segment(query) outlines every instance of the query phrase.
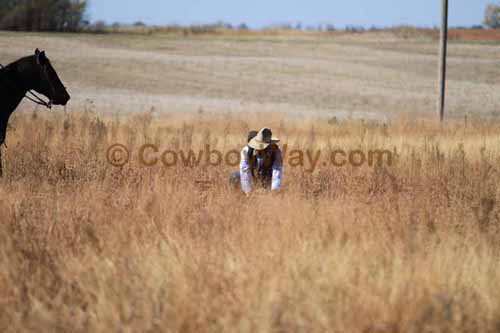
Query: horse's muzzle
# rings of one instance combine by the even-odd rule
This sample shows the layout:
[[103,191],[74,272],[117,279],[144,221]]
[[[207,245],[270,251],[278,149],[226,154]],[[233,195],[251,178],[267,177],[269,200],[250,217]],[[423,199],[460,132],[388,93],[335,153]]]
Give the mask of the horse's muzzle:
[[54,105],[57,105],[66,106],[70,99],[71,98],[69,94],[65,91],[64,93],[60,94],[52,101]]

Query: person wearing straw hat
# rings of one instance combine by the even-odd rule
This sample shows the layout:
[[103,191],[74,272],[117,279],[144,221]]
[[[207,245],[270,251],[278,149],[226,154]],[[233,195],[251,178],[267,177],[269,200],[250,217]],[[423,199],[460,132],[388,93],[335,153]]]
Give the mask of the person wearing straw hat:
[[248,144],[241,150],[240,170],[231,175],[230,183],[235,187],[240,186],[243,191],[247,194],[251,193],[253,186],[273,190],[277,190],[281,187],[282,175],[282,154],[278,144],[280,139],[273,137],[272,131],[268,128],[262,128],[259,132],[251,131],[248,136]]

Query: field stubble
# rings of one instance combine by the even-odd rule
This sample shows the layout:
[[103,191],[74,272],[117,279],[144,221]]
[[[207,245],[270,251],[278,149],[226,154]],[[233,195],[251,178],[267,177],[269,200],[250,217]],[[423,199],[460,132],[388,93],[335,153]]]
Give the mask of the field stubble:
[[398,152],[393,166],[325,168],[308,173],[302,168],[285,168],[285,183],[282,192],[246,197],[226,186],[230,167],[185,168],[143,167],[133,160],[124,168],[115,168],[106,162],[106,148],[117,142],[132,148],[148,142],[172,149],[202,149],[206,143],[222,151],[243,146],[247,130],[262,127],[264,119],[259,116],[250,117],[160,116],[145,114],[123,117],[103,117],[91,112],[61,113],[15,113],[4,154],[7,175],[0,183],[0,331],[116,331],[320,331],[354,332],[495,331],[500,325],[498,213],[500,155],[498,149],[500,121],[451,121],[443,128],[429,121],[394,120],[386,124],[358,121],[329,122],[316,120],[298,122],[278,115],[264,120],[292,149],[390,149]]
[[[278,112],[304,118],[358,118],[384,120],[396,117],[402,113],[408,116],[428,117],[433,116],[436,106],[438,54],[438,42],[432,38],[420,38],[418,32],[410,30],[406,31],[391,31],[359,34],[306,34],[288,35],[244,34],[188,36],[165,34],[140,35],[126,34],[49,34],[0,32],[0,60],[4,65],[21,57],[33,53],[35,47],[45,50],[72,96],[68,111],[78,111],[95,105],[96,109],[107,114],[138,113],[152,109],[164,113],[197,113],[200,109],[207,113],[233,113]],[[497,42],[474,43],[452,40],[449,46],[448,69],[447,115],[456,119],[466,116],[497,117],[500,106],[500,49]],[[20,110],[31,111],[31,105],[22,103]],[[484,31],[476,33],[482,36],[495,32]]]

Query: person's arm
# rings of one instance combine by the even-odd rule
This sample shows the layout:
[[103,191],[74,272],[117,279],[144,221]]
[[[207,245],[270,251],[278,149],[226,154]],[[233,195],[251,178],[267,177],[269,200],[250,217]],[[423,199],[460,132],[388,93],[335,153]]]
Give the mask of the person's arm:
[[241,152],[240,165],[241,189],[242,187],[243,192],[247,193],[247,194],[251,192],[251,171],[250,162],[248,156],[248,147],[244,147]]
[[272,167],[272,183],[271,190],[277,190],[281,187],[282,177],[282,167],[283,163],[282,158],[282,154],[280,149],[278,149],[276,155],[276,159]]

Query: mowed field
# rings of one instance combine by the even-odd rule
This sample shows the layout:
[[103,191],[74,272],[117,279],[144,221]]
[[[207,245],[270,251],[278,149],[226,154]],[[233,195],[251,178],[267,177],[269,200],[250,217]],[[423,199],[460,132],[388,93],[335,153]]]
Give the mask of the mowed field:
[[[443,127],[435,122],[436,42],[421,36],[403,39],[388,33],[352,35],[228,35],[185,37],[169,35],[65,35],[0,33],[0,62],[7,63],[38,48],[45,49],[73,98],[65,109],[43,110],[25,102],[13,116],[2,151],[6,176],[0,180],[0,331],[12,332],[497,332],[500,325],[500,163],[499,76],[500,46],[494,43],[452,43],[450,47],[449,120]],[[162,151],[203,151],[206,147],[223,152],[243,148],[248,130],[269,126],[290,150],[321,154],[322,160],[312,172],[309,164],[293,166],[289,157],[285,159],[283,188],[276,193],[256,192],[248,198],[227,185],[229,173],[237,168],[224,163],[216,166],[209,163],[144,166],[137,157],[141,146],[154,143]],[[346,152],[384,150],[392,153],[392,163],[333,166],[324,159],[339,148]],[[118,143],[130,150],[130,162],[119,168],[108,163],[108,148]]]
[[[395,34],[380,33],[326,35],[309,34],[275,36],[243,35],[212,35],[183,38],[175,35],[51,35],[0,33],[0,60],[6,63],[33,52],[35,48],[45,49],[67,85],[74,98],[68,110],[78,110],[91,102],[99,113],[116,113],[148,111],[194,113],[200,110],[217,113],[281,112],[290,115],[387,119],[393,115],[430,116],[435,114],[438,42],[430,38],[416,36],[410,39],[397,38]],[[500,48],[497,43],[469,43],[453,42],[450,46],[449,69],[449,114],[460,118],[466,114],[488,116],[498,112],[500,105]]]

